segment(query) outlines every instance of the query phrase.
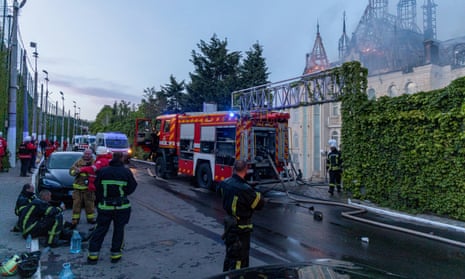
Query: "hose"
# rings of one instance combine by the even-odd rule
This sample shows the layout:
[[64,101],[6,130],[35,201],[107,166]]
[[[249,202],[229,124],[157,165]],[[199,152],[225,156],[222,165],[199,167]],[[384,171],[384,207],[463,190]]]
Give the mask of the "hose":
[[[359,206],[338,202],[316,199],[311,197],[306,199],[295,197],[286,190],[285,192],[288,198],[298,203],[309,203],[343,207],[348,208],[353,210],[346,212],[341,212],[341,215],[345,218],[355,221],[379,227],[387,229],[401,232],[416,236],[417,236],[444,243],[460,247],[465,249],[465,242],[458,241],[435,235],[401,227],[363,218],[355,215],[357,215],[368,212],[368,210]],[[268,202],[276,202],[271,199],[269,199]]]

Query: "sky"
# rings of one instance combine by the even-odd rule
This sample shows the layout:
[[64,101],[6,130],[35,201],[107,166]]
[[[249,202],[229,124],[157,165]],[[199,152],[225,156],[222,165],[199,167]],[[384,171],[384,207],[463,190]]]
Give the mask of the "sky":
[[[348,36],[354,31],[369,1],[365,0],[234,0],[59,0],[28,0],[19,12],[19,22],[20,38],[28,54],[31,65],[33,65],[31,42],[37,42],[39,85],[44,82],[44,70],[48,71],[50,98],[51,103],[59,102],[60,110],[62,102],[60,92],[64,93],[64,110],[74,112],[73,100],[80,109],[82,119],[93,120],[103,107],[123,100],[137,105],[141,103],[145,89],[153,87],[157,90],[168,83],[171,74],[179,81],[190,82],[189,73],[195,70],[191,61],[192,51],[200,52],[197,46],[202,40],[208,43],[214,34],[221,40],[227,40],[229,51],[240,51],[244,55],[257,41],[263,48],[263,55],[270,73],[269,80],[275,82],[300,76],[304,70],[306,54],[311,52],[314,44],[318,21],[324,46],[330,62],[337,60],[337,43],[342,31],[342,15],[345,11]],[[438,39],[443,40],[465,35],[464,17],[465,1],[451,0],[435,0],[437,6],[437,19]],[[425,0],[417,0],[417,24],[422,30],[422,9]],[[389,0],[389,9],[392,14],[396,13],[397,0]]]

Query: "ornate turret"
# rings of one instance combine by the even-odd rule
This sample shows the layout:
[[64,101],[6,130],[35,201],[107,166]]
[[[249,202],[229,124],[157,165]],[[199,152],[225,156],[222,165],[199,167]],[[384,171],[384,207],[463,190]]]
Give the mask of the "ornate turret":
[[323,44],[321,36],[319,30],[319,23],[317,23],[317,34],[313,48],[312,52],[309,54],[307,54],[306,60],[306,64],[303,75],[323,70],[329,68],[329,63]]

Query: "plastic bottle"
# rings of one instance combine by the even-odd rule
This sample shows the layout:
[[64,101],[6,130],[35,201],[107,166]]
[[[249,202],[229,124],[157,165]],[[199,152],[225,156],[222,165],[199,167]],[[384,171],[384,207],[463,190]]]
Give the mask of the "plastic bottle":
[[74,254],[80,253],[81,249],[81,245],[82,239],[78,231],[77,230],[73,230],[73,234],[70,243],[70,252]]
[[63,263],[63,268],[59,274],[59,279],[74,279],[74,275],[71,269],[71,267],[70,263]]
[[26,248],[29,252],[30,251],[32,243],[32,238],[31,234],[28,234],[27,238],[26,239]]

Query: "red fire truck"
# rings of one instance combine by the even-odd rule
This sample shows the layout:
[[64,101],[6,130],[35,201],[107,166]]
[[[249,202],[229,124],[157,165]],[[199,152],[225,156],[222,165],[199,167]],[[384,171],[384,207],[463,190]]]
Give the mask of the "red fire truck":
[[235,160],[240,159],[246,160],[249,164],[248,178],[252,181],[277,178],[288,160],[288,124],[289,114],[281,112],[251,112],[245,115],[229,112],[200,112],[196,113],[188,113],[157,116],[153,129],[147,128],[151,125],[149,119],[138,119],[136,125],[136,144],[140,146],[151,146],[152,156],[155,166],[155,174],[160,177],[166,178],[180,174],[195,177],[196,186],[211,189],[214,183],[221,181],[232,175],[232,168]]

